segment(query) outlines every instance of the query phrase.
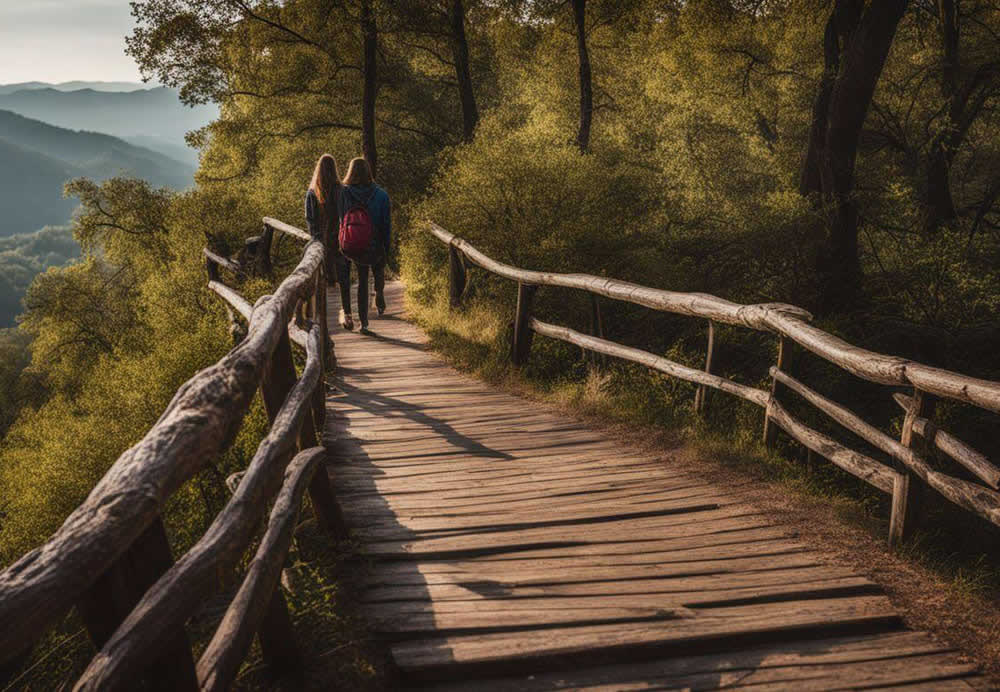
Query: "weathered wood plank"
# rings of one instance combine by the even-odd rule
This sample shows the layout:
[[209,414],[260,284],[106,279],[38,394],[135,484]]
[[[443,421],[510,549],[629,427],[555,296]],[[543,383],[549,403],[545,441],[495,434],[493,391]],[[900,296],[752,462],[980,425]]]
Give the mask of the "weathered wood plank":
[[[532,676],[475,681],[478,692],[539,692],[551,690],[585,690],[694,689],[741,688],[764,689],[827,690],[844,687],[845,683],[858,687],[891,687],[930,680],[938,684],[931,689],[972,689],[962,678],[970,672],[970,666],[955,662],[952,653],[923,634],[906,632],[844,638],[809,640],[725,652],[721,654],[678,657],[624,665],[592,666]],[[464,683],[447,683],[431,688],[443,692],[455,692],[466,688]]]
[[777,638],[795,640],[800,638],[863,631],[879,632],[898,625],[898,618],[885,596],[870,596],[722,608],[687,619],[670,620],[660,623],[602,625],[428,639],[402,643],[392,647],[393,659],[400,670],[412,680],[429,680],[505,672],[536,672],[552,666],[567,668],[582,661],[591,664],[670,653],[718,651],[751,637],[759,642]]

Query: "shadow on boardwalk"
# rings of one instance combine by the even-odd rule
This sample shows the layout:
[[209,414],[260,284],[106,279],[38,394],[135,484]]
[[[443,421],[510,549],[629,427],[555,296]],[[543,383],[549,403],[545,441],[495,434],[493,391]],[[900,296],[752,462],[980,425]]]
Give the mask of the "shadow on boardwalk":
[[507,690],[692,688],[850,689],[895,686],[969,690],[976,671],[922,634],[905,630],[895,610],[876,585],[844,569],[831,566],[751,507],[743,506],[704,480],[670,467],[669,459],[644,454],[538,405],[500,393],[459,374],[425,350],[423,334],[399,317],[401,286],[389,287],[390,318],[372,323],[375,334],[334,333],[339,364],[336,393],[328,399],[327,438],[331,476],[342,510],[371,565],[359,598],[373,629],[387,644],[396,672],[393,687],[440,685],[442,689]]

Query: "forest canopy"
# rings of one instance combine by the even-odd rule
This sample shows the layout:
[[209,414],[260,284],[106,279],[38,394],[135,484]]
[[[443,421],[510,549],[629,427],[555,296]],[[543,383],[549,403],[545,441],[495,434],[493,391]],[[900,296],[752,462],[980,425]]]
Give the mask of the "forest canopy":
[[[44,394],[29,398],[0,447],[0,559],[4,563],[45,538],[117,456],[153,422],[181,382],[224,352],[228,341],[221,309],[205,291],[201,246],[234,256],[265,214],[302,225],[302,195],[317,155],[329,150],[341,164],[363,153],[392,197],[401,243],[391,262],[406,277],[413,299],[429,301],[444,290],[443,253],[421,228],[429,217],[498,259],[533,269],[592,272],[675,290],[708,292],[742,302],[786,301],[814,311],[831,328],[873,347],[991,378],[1000,374],[996,350],[1000,208],[1000,3],[975,0],[697,0],[290,0],[280,3],[233,0],[139,0],[132,5],[137,25],[126,46],[146,75],[179,90],[187,104],[217,102],[221,117],[188,138],[202,149],[196,189],[176,194],[137,180],[76,181],[70,189],[83,205],[72,230],[86,252],[80,264],[44,273],[28,291],[22,330],[35,338],[22,370]],[[188,533],[223,491],[218,474],[206,473],[200,494],[180,499]],[[237,468],[251,447],[239,446],[219,465]],[[487,286],[480,295],[501,305],[510,297]]]

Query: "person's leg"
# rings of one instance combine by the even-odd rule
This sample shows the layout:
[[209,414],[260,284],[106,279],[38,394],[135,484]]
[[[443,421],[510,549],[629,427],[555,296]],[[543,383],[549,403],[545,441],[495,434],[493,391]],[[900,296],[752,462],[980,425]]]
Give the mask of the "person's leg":
[[378,313],[380,316],[385,312],[386,304],[384,295],[385,279],[385,262],[373,267],[373,271],[376,297],[375,300]]
[[365,330],[368,326],[368,311],[370,299],[368,293],[369,287],[368,283],[369,277],[369,266],[358,264],[357,267],[358,278],[357,301],[358,313],[361,326]]
[[346,329],[353,329],[353,321],[351,317],[350,272],[350,262],[342,255],[337,254],[335,261],[337,280],[339,286],[342,306],[340,324]]

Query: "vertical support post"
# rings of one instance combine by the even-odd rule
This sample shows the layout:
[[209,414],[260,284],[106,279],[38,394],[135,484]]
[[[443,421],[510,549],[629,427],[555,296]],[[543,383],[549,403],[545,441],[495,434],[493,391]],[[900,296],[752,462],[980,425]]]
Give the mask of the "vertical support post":
[[[134,608],[145,593],[174,563],[162,520],[158,517],[146,529],[100,578],[94,583],[77,604],[77,608],[95,646],[100,649]],[[146,669],[146,678],[151,690],[198,690],[198,685],[194,660],[189,640],[182,626],[170,632],[161,645],[159,658]]]
[[[920,523],[923,489],[919,478],[901,464],[896,463],[898,475],[894,484],[888,541],[891,548],[897,547],[910,538]],[[913,392],[911,407],[907,410],[901,432],[901,444],[922,454],[926,447],[913,432],[914,419],[918,417],[930,419],[934,413],[935,399],[916,387]]]
[[[332,493],[329,477],[324,467],[321,466],[313,476],[309,489],[310,498],[319,524],[340,541],[349,537],[346,522]],[[323,419],[317,419],[316,401],[314,397],[311,415],[305,416],[298,437],[299,450],[304,450],[322,443]],[[323,376],[317,385],[316,391],[323,391]],[[325,418],[325,406],[322,412]]]
[[[285,599],[277,586],[268,606],[261,628],[258,632],[263,657],[269,664],[273,664],[279,669],[285,669],[300,659]],[[289,392],[295,384],[296,376],[287,329],[283,329],[277,345],[265,370],[261,385],[261,393],[269,423],[273,425],[275,419]],[[302,438],[302,430],[300,429],[300,443]],[[271,626],[275,629],[266,632]],[[306,420],[312,421],[307,415]]]
[[304,663],[297,644],[289,611],[279,583],[275,588],[258,630],[257,635],[261,648],[262,657],[273,672],[301,671]]
[[[233,310],[226,302],[225,307],[230,334],[234,345],[239,344],[245,336],[245,331],[240,325]],[[218,264],[209,257],[205,256],[206,273],[210,282],[221,282],[221,276]]]
[[318,277],[316,299],[316,318],[321,328],[324,360],[324,387],[320,387],[321,395],[325,388],[325,373],[336,368],[336,361],[334,347],[329,330],[327,296],[329,283],[324,266],[322,264],[318,270]]
[[[778,427],[771,421],[768,410],[766,411],[764,425],[764,443],[769,448],[773,447],[776,439]],[[785,336],[779,337],[777,362],[777,369],[783,370],[786,362],[788,347]],[[771,398],[776,399],[782,386],[772,377],[771,390]]]
[[[708,337],[705,367],[704,369],[706,373],[711,374],[712,370],[714,351],[714,322],[709,319],[708,326]],[[700,385],[697,389],[695,397],[694,408],[697,415],[704,415],[706,405],[707,393],[707,389],[704,385]]]
[[[590,293],[590,331],[593,336],[603,339],[604,335],[603,319],[600,307],[598,294]],[[606,364],[606,357],[602,354],[597,354],[591,353],[592,364],[596,364],[600,363],[602,365]]]
[[449,273],[450,303],[451,307],[460,307],[466,283],[466,273],[462,253],[453,245],[449,245]]
[[530,351],[533,333],[529,325],[532,314],[532,306],[534,297],[538,286],[523,283],[519,283],[517,304],[511,350],[511,362],[518,367],[523,366],[527,362]]
[[271,274],[273,270],[271,255],[272,244],[274,231],[269,225],[265,223],[263,232],[260,238],[260,242],[257,248],[257,257],[256,257],[258,269],[261,275],[267,276]]

